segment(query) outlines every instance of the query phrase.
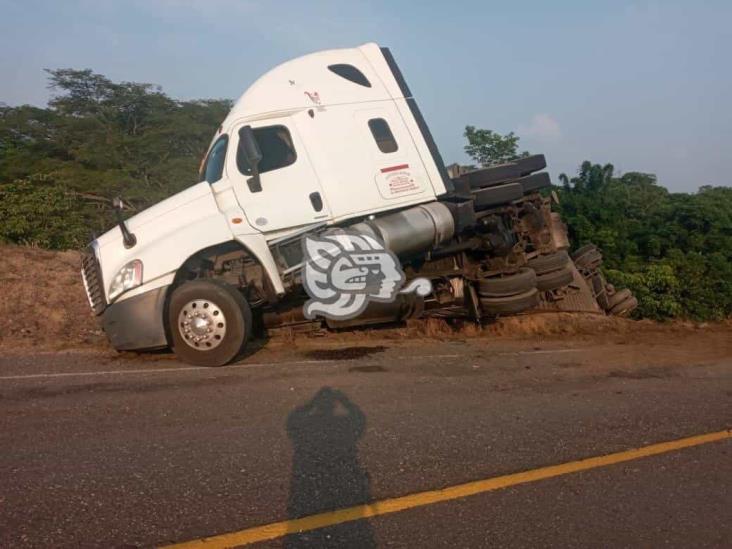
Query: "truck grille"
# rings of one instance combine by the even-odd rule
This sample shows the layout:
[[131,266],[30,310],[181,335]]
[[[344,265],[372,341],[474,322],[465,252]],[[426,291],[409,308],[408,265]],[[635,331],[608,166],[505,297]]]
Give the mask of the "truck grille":
[[82,254],[82,268],[81,272],[84,285],[90,305],[95,314],[100,315],[106,307],[102,278],[96,256],[93,250],[89,249]]

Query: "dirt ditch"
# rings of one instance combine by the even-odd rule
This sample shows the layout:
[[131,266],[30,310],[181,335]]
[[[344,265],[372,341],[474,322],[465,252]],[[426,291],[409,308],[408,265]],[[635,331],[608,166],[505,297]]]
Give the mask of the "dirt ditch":
[[[0,274],[0,350],[56,350],[78,348],[109,350],[105,338],[89,308],[79,273],[80,265],[79,253],[74,251],[55,252],[33,248],[4,245],[0,249],[5,264]],[[542,312],[504,318],[482,326],[467,322],[450,323],[439,319],[414,320],[402,325],[328,333],[321,332],[301,333],[295,330],[280,329],[272,333],[268,341],[259,344],[266,346],[283,342],[312,349],[307,357],[318,360],[356,358],[384,350],[383,344],[405,339],[458,340],[469,338],[561,338],[566,336],[609,335],[637,338],[640,334],[658,331],[668,332],[707,329],[732,331],[732,322],[714,325],[678,322],[662,324],[649,321],[635,321],[596,314]]]

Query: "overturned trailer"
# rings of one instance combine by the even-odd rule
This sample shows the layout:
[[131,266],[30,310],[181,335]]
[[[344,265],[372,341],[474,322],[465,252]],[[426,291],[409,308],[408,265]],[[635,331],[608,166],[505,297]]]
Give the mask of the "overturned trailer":
[[429,294],[400,294],[393,299],[370,302],[355,316],[344,319],[309,318],[333,328],[391,322],[422,315],[471,317],[475,320],[543,308],[579,307],[622,314],[633,308],[632,297],[623,293],[621,303],[598,271],[599,251],[585,247],[575,263],[569,255],[566,229],[552,207],[551,186],[543,154],[450,177],[415,100],[389,49],[368,43],[360,47],[319,52],[284,63],[259,79],[242,95],[215,134],[203,162],[198,183],[127,220],[92,242],[83,260],[82,273],[89,301],[116,349],[148,349],[170,346],[186,362],[214,366],[226,364],[240,353],[260,318],[269,326],[303,321],[303,303],[309,298],[303,287],[304,241],[347,229],[383,246],[396,257],[407,283],[418,278],[430,281]]

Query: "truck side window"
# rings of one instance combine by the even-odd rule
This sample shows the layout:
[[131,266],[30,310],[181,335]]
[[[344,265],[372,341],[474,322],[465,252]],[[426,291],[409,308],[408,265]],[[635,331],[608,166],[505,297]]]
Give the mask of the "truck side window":
[[387,122],[382,117],[368,120],[368,125],[380,151],[384,153],[391,153],[398,150],[398,146]]
[[[289,130],[284,126],[279,125],[275,126],[262,127],[253,129],[254,134],[262,154],[262,159],[259,164],[258,168],[260,174],[285,167],[291,165],[296,161],[297,157],[293,142]],[[248,163],[246,156],[240,145],[237,155],[237,165],[241,173],[245,175],[252,175],[251,167]]]
[[356,84],[366,87],[371,87],[371,84],[365,75],[358,69],[352,65],[346,64],[334,64],[327,67],[332,72]]
[[221,179],[223,172],[228,142],[228,135],[222,135],[215,143],[210,150],[200,175],[200,182],[205,181],[209,183],[213,183]]

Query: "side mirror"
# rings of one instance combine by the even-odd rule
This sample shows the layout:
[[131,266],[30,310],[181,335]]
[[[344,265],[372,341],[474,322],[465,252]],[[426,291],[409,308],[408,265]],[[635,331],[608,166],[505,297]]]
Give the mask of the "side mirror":
[[249,165],[254,169],[262,159],[262,154],[252,128],[249,125],[242,127],[239,133],[241,141],[240,146]]
[[262,154],[251,126],[248,125],[241,128],[239,132],[240,141],[239,148],[252,172],[252,177],[247,180],[247,183],[251,192],[259,192],[262,190],[258,167],[259,164],[262,159]]

